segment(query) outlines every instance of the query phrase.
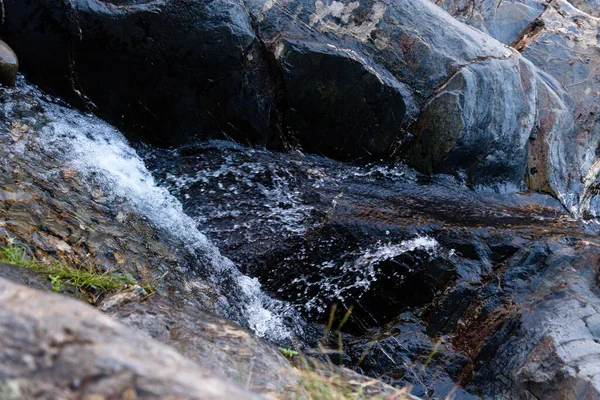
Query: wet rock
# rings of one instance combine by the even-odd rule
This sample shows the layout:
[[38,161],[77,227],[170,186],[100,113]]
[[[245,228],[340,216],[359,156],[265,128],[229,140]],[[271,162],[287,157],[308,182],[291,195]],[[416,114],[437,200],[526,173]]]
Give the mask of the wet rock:
[[[371,64],[362,57],[345,49],[341,49],[314,41],[309,41],[283,36],[270,45],[274,50],[277,63],[281,70],[286,91],[288,111],[286,117],[292,136],[300,143],[305,151],[341,159],[352,157],[370,157],[381,154],[393,145],[401,128],[406,112],[404,97],[407,93],[406,88],[385,70]],[[329,116],[321,122],[319,116]],[[314,135],[315,128],[319,130],[319,136]]]
[[171,348],[122,326],[91,307],[80,302],[57,295],[34,290],[0,279],[0,300],[2,307],[0,314],[0,358],[2,367],[0,371],[0,392],[3,398],[49,399],[64,396],[80,398],[157,398],[200,399],[260,398],[229,380],[219,377],[212,369],[202,368],[179,354]]
[[[350,367],[398,386],[413,385],[415,395],[444,397],[452,392],[465,399],[493,396],[501,385],[516,389],[506,396],[523,397],[529,380],[518,372],[537,342],[528,347],[530,331],[517,330],[518,321],[529,318],[528,311],[545,301],[546,285],[553,285],[565,269],[595,265],[595,234],[569,218],[555,199],[541,195],[475,193],[450,177],[425,177],[404,166],[372,165],[368,167],[356,167],[316,157],[246,149],[228,144],[214,143],[196,147],[148,154],[148,163],[182,200],[190,213],[230,258],[243,261],[247,272],[259,277],[266,289],[290,302],[312,321],[322,324],[304,334],[304,352],[320,357],[319,346],[328,348],[327,356]],[[572,254],[574,245],[586,250],[577,262],[565,255]],[[566,365],[564,359],[550,367],[553,375]],[[405,245],[420,240],[421,244],[435,243],[431,248]],[[595,286],[595,278],[587,274],[580,281]],[[575,378],[580,386],[593,381],[581,375]],[[506,370],[507,358],[515,359],[514,369]],[[548,380],[547,387],[557,389],[559,380]],[[561,327],[561,317],[556,316],[551,323]],[[334,302],[337,306],[331,324],[329,320]],[[518,354],[510,351],[519,342]],[[341,339],[343,354],[339,354]]]
[[[84,265],[95,270],[129,274],[141,284],[152,284],[163,295],[231,319],[253,330],[260,336],[284,343],[291,333],[283,320],[287,315],[280,304],[263,293],[258,282],[242,274],[231,260],[225,258],[197,227],[195,221],[184,213],[179,202],[164,189],[158,186],[143,162],[116,129],[100,120],[73,110],[44,95],[21,79],[17,90],[6,91],[0,98],[0,119],[5,121],[0,132],[2,158],[0,164],[0,244],[11,243],[29,248],[38,260],[58,259],[72,266]],[[21,134],[18,138],[10,133],[17,128]]]
[[[593,329],[599,299],[595,288],[596,272],[592,266],[598,256],[598,244],[586,240],[567,243],[559,241],[548,240],[546,254],[542,263],[534,261],[531,255],[525,263],[528,276],[517,286],[510,306],[492,307],[491,312],[500,315],[498,309],[505,308],[504,317],[497,322],[497,332],[486,339],[476,358],[476,379],[487,393],[498,393],[507,397],[517,397],[526,392],[538,398],[595,398],[599,396],[600,384],[597,379],[598,331]],[[507,286],[503,285],[503,291],[510,291],[508,287],[525,277],[511,273],[509,268],[504,278]],[[497,373],[500,364],[503,369],[502,375]],[[531,253],[535,258],[535,247]],[[523,267],[514,267],[517,271]]]
[[597,188],[598,174],[597,150],[600,137],[600,129],[596,116],[598,112],[598,59],[596,34],[598,27],[594,1],[554,1],[550,3],[533,0],[503,1],[473,1],[467,6],[461,1],[445,0],[437,3],[466,23],[476,26],[501,41],[518,49],[525,57],[546,74],[538,83],[537,108],[546,112],[538,112],[529,147],[527,178],[530,189],[552,192],[573,212],[594,217],[598,212]]
[[[253,45],[256,39],[249,17],[241,4],[227,1],[207,2],[152,1],[148,0],[136,2],[79,0],[59,8],[51,1],[33,3],[10,0],[5,3],[6,17],[2,35],[21,56],[22,67],[31,79],[78,103],[95,109],[112,123],[128,127],[131,132],[144,132],[148,138],[163,144],[202,134],[222,137],[238,130],[247,132],[249,139],[264,141],[263,131],[269,133],[268,116],[275,117],[270,111],[269,96],[261,91],[255,92],[257,79],[262,79],[260,68],[250,61],[254,53]],[[32,43],[36,43],[37,55],[27,50]],[[277,145],[277,138],[272,138],[273,145]]]
[[[388,157],[392,152],[427,173],[446,172],[466,176],[472,185],[507,184],[524,188],[529,138],[535,135],[536,115],[547,124],[546,131],[562,131],[566,124],[562,118],[550,118],[535,97],[540,78],[536,70],[517,53],[481,32],[456,21],[428,1],[403,1],[390,4],[368,0],[350,3],[297,0],[283,4],[253,0],[233,5],[224,1],[190,4],[175,1],[120,3],[78,0],[63,8],[53,7],[49,1],[34,4],[11,0],[5,3],[7,19],[2,33],[21,53],[25,70],[35,80],[64,93],[75,90],[97,105],[99,113],[128,127],[130,132],[159,136],[162,141],[182,143],[197,134],[262,144],[278,149],[294,147],[341,159]],[[39,39],[37,26],[44,26],[44,53],[30,53],[30,42]],[[563,182],[552,177],[534,188],[565,192]],[[556,158],[548,157],[549,165],[539,165],[540,177],[556,166]],[[533,14],[527,9],[514,25],[518,28]],[[57,81],[50,77],[72,76],[73,81]],[[537,10],[534,0],[526,7]],[[561,92],[554,96],[564,103]]]
[[600,13],[599,9],[600,3],[596,0],[567,0],[578,9],[595,17],[599,17]]
[[[528,141],[534,126],[534,117],[536,113],[535,92],[536,73],[530,64],[518,59],[501,61],[491,60],[478,62],[460,69],[435,94],[424,106],[411,131],[416,137],[410,148],[409,159],[411,164],[426,173],[451,173],[461,169],[470,183],[477,185],[491,184],[496,181],[513,182],[517,184],[521,181],[526,158]],[[490,98],[489,93],[493,91],[495,95]],[[444,124],[439,122],[444,115]]]
[[[131,192],[113,193],[119,184],[114,181],[108,186],[86,174],[82,159],[66,161],[60,147],[78,141],[74,131],[56,147],[49,138],[54,134],[51,128],[69,130],[66,126],[52,126],[57,121],[73,123],[79,131],[92,124],[96,135],[108,126],[98,124],[44,96],[21,79],[15,91],[4,91],[0,97],[0,118],[5,122],[0,130],[2,161],[0,167],[0,244],[26,246],[41,261],[61,260],[75,267],[83,264],[96,270],[130,274],[142,283],[152,283],[160,293],[169,296],[169,300],[158,295],[145,301],[149,294],[139,285],[118,293],[104,294],[97,299],[98,307],[147,335],[171,345],[177,350],[204,365],[207,371],[215,371],[262,393],[275,393],[283,397],[298,385],[298,378],[278,350],[242,328],[208,313],[209,311],[235,314],[241,321],[254,315],[245,316],[225,299],[217,282],[199,276],[208,277],[210,259],[198,248],[195,256],[173,232],[158,224],[137,207]],[[48,290],[53,289],[48,277],[23,267],[0,264],[0,276],[21,284]],[[119,164],[119,171],[127,174],[129,185],[134,185],[136,172],[128,168],[127,161],[134,153],[121,154],[123,147],[102,150],[101,159],[110,159],[111,165]],[[253,303],[253,311],[258,313],[257,322],[266,323],[263,333],[268,329],[268,316],[261,312],[261,303]],[[145,353],[140,353],[133,365],[144,364]],[[55,312],[68,317],[70,311],[57,306]],[[186,398],[201,398],[191,388]],[[85,149],[86,157],[93,154],[93,144]],[[68,355],[70,363],[87,362]],[[94,177],[98,178],[100,164],[94,164]],[[62,378],[49,376],[49,380],[58,384]],[[134,358],[136,350],[132,347],[127,357]],[[152,398],[152,394],[138,392],[138,396]],[[104,328],[96,326],[99,339]],[[118,332],[124,338],[131,337],[130,333]],[[112,141],[109,136],[103,136],[103,143]],[[67,293],[78,298],[79,292],[75,291]],[[240,397],[231,392],[223,397]],[[90,353],[89,358],[100,357],[97,353]],[[56,329],[64,329],[57,321]],[[23,393],[21,397],[36,398]],[[114,344],[116,353],[121,348]],[[163,204],[161,214],[167,210]],[[231,271],[225,273],[232,279]]]
[[7,86],[14,86],[19,66],[19,63],[16,55],[13,51],[5,42],[0,40],[0,83]]
[[[368,341],[362,340],[350,341],[346,350],[354,362],[359,362],[359,367],[367,371],[373,376],[378,376],[398,387],[412,386],[411,394],[423,398],[444,398],[450,393],[455,393],[455,398],[464,399],[475,399],[480,397],[469,393],[456,385],[464,369],[469,365],[470,361],[467,357],[455,351],[450,344],[434,343],[418,323],[411,323],[406,320],[385,334]],[[430,365],[425,365],[424,361],[430,358]]]

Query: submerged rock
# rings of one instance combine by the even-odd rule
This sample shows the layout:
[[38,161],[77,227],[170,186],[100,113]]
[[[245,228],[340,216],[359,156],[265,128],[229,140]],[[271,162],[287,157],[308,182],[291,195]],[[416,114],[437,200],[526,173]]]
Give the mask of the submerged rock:
[[7,86],[14,86],[16,79],[19,66],[18,59],[16,55],[13,51],[5,42],[0,40],[0,83],[1,83]]

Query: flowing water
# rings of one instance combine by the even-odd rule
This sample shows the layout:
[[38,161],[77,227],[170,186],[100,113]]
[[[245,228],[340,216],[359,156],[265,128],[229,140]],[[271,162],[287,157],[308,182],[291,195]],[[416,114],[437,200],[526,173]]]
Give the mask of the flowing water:
[[[212,142],[171,150],[154,149],[142,144],[135,150],[118,130],[98,118],[75,111],[42,94],[21,78],[15,91],[27,94],[44,111],[35,118],[44,119],[38,139],[53,157],[76,171],[95,187],[99,187],[109,201],[128,204],[154,226],[180,241],[197,261],[193,266],[180,265],[179,269],[193,279],[187,284],[194,285],[193,276],[207,275],[223,297],[223,303],[234,304],[242,315],[236,318],[259,335],[278,341],[303,333],[304,323],[299,313],[306,315],[323,314],[334,303],[351,304],[375,296],[380,287],[377,281],[394,282],[394,290],[406,290],[402,283],[436,258],[450,259],[453,251],[428,236],[428,226],[391,235],[386,231],[370,232],[359,240],[340,239],[335,232],[319,236],[323,227],[341,216],[358,212],[373,218],[373,213],[392,212],[398,220],[449,214],[444,207],[469,203],[473,206],[459,218],[483,218],[487,221],[506,216],[505,210],[485,211],[494,200],[493,196],[483,197],[477,195],[462,183],[449,176],[425,177],[402,165],[373,164],[358,166],[295,152],[285,154],[246,148],[227,142]],[[265,294],[262,285],[267,285],[269,295]],[[319,239],[307,246],[314,236]],[[511,202],[520,203],[516,196]]]
[[[275,300],[264,294],[257,279],[242,274],[231,260],[221,255],[219,251],[196,226],[196,222],[184,212],[181,203],[164,187],[159,186],[140,158],[118,130],[101,120],[60,105],[57,100],[44,96],[34,87],[20,79],[16,90],[26,94],[32,98],[32,104],[42,108],[44,121],[39,137],[46,151],[51,152],[54,158],[68,165],[96,187],[100,187],[108,201],[125,202],[131,206],[154,226],[166,232],[185,244],[186,250],[198,258],[197,266],[209,266],[208,274],[215,285],[230,302],[235,304],[244,314],[242,318],[257,335],[280,341],[288,337],[291,332],[283,321],[287,308],[283,303]],[[192,277],[200,271],[186,271]],[[40,121],[31,121],[32,125]]]
[[[515,302],[527,302],[537,283],[564,281],[543,277],[548,251],[560,255],[551,264],[570,251],[571,237],[598,232],[593,222],[584,226],[563,211],[561,204],[547,195],[517,192],[511,185],[498,185],[494,188],[469,188],[459,176],[424,176],[401,164],[354,165],[296,152],[280,153],[242,147],[230,142],[213,141],[172,149],[156,149],[142,143],[131,145],[117,129],[90,115],[80,113],[43,94],[20,78],[12,97],[0,104],[0,113],[13,124],[3,131],[2,191],[11,221],[0,224],[4,237],[10,224],[19,224],[21,242],[31,245],[47,243],[31,235],[31,226],[42,235],[80,246],[79,238],[89,239],[90,252],[102,260],[101,247],[112,255],[122,252],[126,262],[136,263],[150,255],[149,264],[159,274],[173,269],[188,287],[200,287],[208,282],[217,291],[216,310],[252,329],[257,335],[288,345],[295,337],[306,350],[320,344],[332,309],[336,321],[344,321],[342,362],[377,377],[388,374],[385,379],[399,386],[419,384],[424,395],[433,387],[445,395],[452,391],[468,361],[464,355],[480,345],[476,331],[489,325],[469,320],[467,309],[487,309],[493,316]],[[56,220],[66,220],[66,230],[77,229],[77,212],[65,217],[65,206],[76,208],[73,198],[84,202],[85,234],[68,233]],[[549,319],[568,334],[554,336],[568,339],[573,330],[560,319]],[[102,268],[121,265],[116,255],[100,261]],[[127,225],[129,209],[145,223]],[[156,241],[169,247],[166,252],[139,248],[156,246]],[[441,354],[429,365],[422,364],[433,350]],[[146,223],[161,234],[151,231],[151,240],[142,231]],[[69,244],[58,241],[59,247],[68,252]],[[209,309],[214,303],[193,303]],[[338,338],[327,344],[337,350]],[[406,370],[406,364],[415,367],[418,374]],[[179,255],[161,264],[171,253]],[[580,243],[587,247],[594,236]],[[347,321],[344,314],[351,309],[353,313]],[[35,196],[42,196],[39,209]],[[86,254],[86,244],[77,250]],[[438,348],[437,339],[447,341]]]
[[[223,297],[222,303],[233,304],[244,315],[237,317],[258,335],[280,342],[292,336],[302,336],[304,324],[297,311],[322,313],[334,302],[344,302],[361,297],[381,275],[379,264],[415,250],[423,250],[433,256],[439,246],[434,240],[418,233],[405,240],[392,239],[338,252],[333,247],[330,259],[317,263],[308,263],[300,276],[291,276],[283,289],[298,292],[294,298],[275,299],[264,292],[255,272],[245,266],[244,253],[238,253],[235,262],[223,255],[205,234],[212,236],[219,244],[229,249],[227,241],[236,240],[260,253],[265,247],[282,240],[297,240],[322,223],[323,217],[336,208],[347,179],[380,180],[395,182],[415,181],[416,173],[402,166],[390,167],[373,165],[365,168],[348,166],[317,157],[306,157],[299,153],[288,156],[260,150],[252,150],[221,142],[207,144],[220,155],[209,165],[205,165],[198,159],[191,170],[177,171],[178,159],[191,160],[180,155],[180,150],[163,151],[141,147],[146,159],[142,159],[118,130],[94,116],[83,114],[60,104],[58,100],[43,95],[34,87],[20,79],[16,90],[32,98],[32,103],[42,108],[43,121],[38,140],[52,157],[76,171],[107,200],[116,204],[125,203],[134,209],[152,225],[183,243],[187,252],[197,259],[193,266],[179,265],[179,270],[191,278],[187,285],[194,285],[193,276],[207,275]],[[395,279],[402,280],[404,271],[403,266],[393,273]],[[307,183],[314,191],[315,199],[308,199]],[[161,181],[156,180],[146,164],[150,165]]]
[[[434,239],[417,232],[405,239],[389,238],[360,246],[338,249],[335,237],[325,238],[321,241],[325,246],[326,259],[317,261],[304,249],[288,254],[271,267],[276,274],[284,274],[288,279],[278,280],[276,285],[264,270],[266,258],[285,242],[291,245],[302,242],[334,213],[339,204],[344,204],[347,195],[367,198],[386,193],[382,186],[390,185],[394,188],[418,185],[420,177],[412,170],[402,165],[393,166],[372,164],[365,167],[347,165],[315,156],[306,156],[298,152],[290,154],[273,153],[265,150],[249,149],[229,143],[215,141],[197,147],[172,150],[144,149],[145,159],[165,186],[184,203],[186,212],[194,218],[199,226],[248,273],[262,278],[269,286],[271,292],[283,297],[298,310],[310,314],[323,314],[334,303],[349,303],[358,300],[372,289],[372,283],[382,278],[402,281],[405,273],[412,273],[411,266],[398,263],[396,271],[382,273],[380,264],[398,259],[404,253],[425,252],[429,258],[446,253]],[[302,265],[294,271],[285,268],[293,263]],[[453,179],[446,177],[449,185],[459,186]],[[353,193],[362,186],[369,193]]]

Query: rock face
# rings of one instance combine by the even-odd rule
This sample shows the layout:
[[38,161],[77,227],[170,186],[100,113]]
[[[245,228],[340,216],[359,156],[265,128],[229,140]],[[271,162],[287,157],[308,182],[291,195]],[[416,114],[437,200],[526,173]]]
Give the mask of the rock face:
[[[141,281],[151,281],[168,271],[170,276],[156,283],[161,291],[181,294],[195,292],[189,299],[207,310],[214,310],[215,300],[219,298],[214,287],[205,283],[186,289],[178,272],[194,262],[170,250],[171,246],[177,247],[176,240],[150,223],[125,199],[112,197],[98,180],[94,183],[84,177],[75,163],[66,161],[57,149],[45,140],[54,120],[69,121],[80,129],[86,124],[85,116],[76,114],[84,119],[74,119],[67,108],[53,108],[56,104],[42,101],[39,92],[21,82],[20,87],[13,91],[3,90],[0,96],[0,118],[3,122],[0,131],[0,227],[0,235],[3,246],[9,241],[17,245],[25,245],[35,251],[35,257],[42,260],[52,256],[73,265],[86,264],[100,269],[127,273]],[[95,132],[103,128],[95,126]]]
[[[338,359],[350,366],[399,387],[414,386],[413,394],[423,397],[445,398],[451,392],[459,399],[488,398],[586,398],[597,398],[600,394],[596,363],[598,332],[594,325],[597,312],[597,265],[600,249],[594,228],[570,219],[558,203],[547,196],[477,194],[447,177],[428,178],[402,166],[355,167],[315,157],[272,153],[219,144],[210,144],[176,151],[152,152],[147,159],[150,165],[183,201],[187,210],[229,258],[242,261],[246,271],[259,278],[265,287],[297,307],[309,320],[328,324],[332,303],[338,304],[329,336],[326,332],[306,333],[307,352],[321,344],[324,335],[335,360],[340,346],[337,328],[345,320],[341,330],[343,353]],[[344,317],[351,306],[351,316]]]
[[[509,307],[513,307],[498,333],[482,347],[479,357],[480,377],[493,376],[499,377],[494,384],[486,384],[487,392],[500,394],[506,398],[517,398],[526,393],[540,399],[585,398],[600,398],[600,369],[597,361],[600,353],[598,315],[597,269],[595,265],[598,255],[598,243],[577,241],[565,247],[565,240],[548,241],[540,246],[521,250],[518,254],[528,270],[534,272],[535,258],[544,258],[547,266],[541,277],[531,276],[529,285],[524,285],[516,280],[518,273],[506,271],[504,287],[514,286],[528,299],[525,303],[519,301]],[[489,293],[497,286],[493,284],[485,290]],[[499,368],[512,374],[498,374]],[[486,319],[485,312],[479,318]],[[464,330],[473,329],[473,325]]]
[[[595,178],[595,148],[598,134],[586,131],[577,112],[577,98],[548,75],[541,73],[517,52],[487,35],[458,22],[428,0],[404,0],[391,4],[368,0],[353,2],[297,0],[283,4],[271,1],[190,3],[170,0],[129,2],[78,0],[57,8],[49,0],[37,2],[5,1],[7,18],[2,34],[22,55],[23,68],[32,79],[62,93],[74,93],[97,112],[131,131],[159,138],[162,143],[181,143],[191,136],[231,138],[279,149],[295,147],[336,158],[380,158],[394,154],[426,173],[457,173],[473,186],[492,185],[521,188],[527,183],[531,189],[550,192],[575,211],[588,192]],[[547,7],[536,0],[499,2],[493,7],[485,4],[442,1],[437,3],[509,44]],[[42,52],[32,52],[31,42],[42,43]]]
[[217,376],[211,369],[203,368],[188,360],[170,348],[120,325],[88,305],[54,294],[48,294],[11,283],[0,278],[0,300],[2,307],[0,314],[0,361],[0,396],[4,399],[47,399],[65,397],[79,398],[220,399],[242,398],[253,399],[262,398],[244,389],[233,382]]
[[16,55],[8,45],[4,42],[0,40],[0,83],[1,83],[7,86],[14,86],[18,70],[19,65],[18,60]]
[[[566,93],[571,100],[565,102],[566,107],[549,106],[554,110],[548,113],[551,119],[563,119],[561,131],[545,132],[547,123],[537,123],[541,127],[530,143],[529,171],[535,168],[536,174],[530,173],[530,188],[543,189],[535,175],[544,170],[539,163],[551,163],[554,168],[547,168],[554,176],[548,180],[563,180],[565,184],[558,194],[567,206],[576,212],[593,216],[598,215],[597,190],[597,149],[600,144],[598,118],[598,66],[600,61],[597,51],[598,41],[596,34],[599,27],[597,5],[594,1],[568,1],[563,0],[544,2],[535,0],[501,1],[472,1],[465,7],[461,1],[444,0],[436,2],[464,22],[474,25],[501,41],[518,49],[525,57],[555,80],[555,94]],[[574,118],[571,122],[560,115],[567,113],[572,114]],[[544,90],[539,97],[546,103],[548,96]],[[542,140],[549,144],[540,144]]]
[[242,328],[191,306],[180,306],[173,301],[160,296],[154,296],[143,302],[132,302],[109,312],[112,318],[161,342],[169,345],[204,368],[237,381],[252,390],[278,398],[290,398],[299,393],[299,385],[300,377],[293,372],[289,363],[276,348],[268,344]]

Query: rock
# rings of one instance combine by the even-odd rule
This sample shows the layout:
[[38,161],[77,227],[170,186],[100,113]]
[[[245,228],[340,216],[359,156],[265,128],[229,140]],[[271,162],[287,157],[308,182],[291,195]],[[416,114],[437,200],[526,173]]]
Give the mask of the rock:
[[202,368],[179,354],[171,348],[122,326],[88,305],[54,294],[45,293],[31,289],[0,279],[0,302],[2,306],[0,313],[0,392],[3,398],[49,399],[64,396],[80,398],[132,398],[223,399],[240,398],[257,399],[261,397],[246,390],[234,382],[218,376],[212,369]]
[[600,3],[596,0],[568,0],[571,4],[580,10],[591,15],[595,17],[599,17],[600,13],[599,9]]
[[19,63],[16,55],[13,51],[5,42],[0,40],[0,83],[7,86],[14,86],[19,66]]
[[[54,8],[49,0],[33,3],[11,0],[5,2],[7,19],[2,34],[20,52],[25,72],[33,79],[63,94],[75,89],[88,104],[98,105],[98,113],[132,132],[172,143],[189,143],[200,130],[202,137],[216,137],[263,144],[275,149],[296,148],[340,159],[389,157],[393,153],[426,173],[450,173],[462,176],[473,186],[525,187],[526,170],[540,171],[536,178],[530,180],[533,189],[550,191],[572,206],[579,194],[578,173],[569,178],[570,162],[580,163],[576,156],[583,147],[573,138],[572,121],[554,110],[572,111],[568,96],[515,51],[479,31],[460,23],[426,0],[404,0],[390,4],[368,0],[350,3],[297,0],[284,4],[251,0],[242,4],[217,1],[209,4],[172,1],[126,3],[77,0],[65,8]],[[498,17],[520,10],[510,24],[513,37],[543,7],[530,0],[522,7],[511,1],[498,8]],[[544,132],[561,132],[547,138],[550,149],[528,145],[542,123]],[[31,53],[31,42],[39,40],[38,25],[45,29],[43,52]],[[529,166],[528,150],[533,148],[543,161]],[[548,109],[537,98],[552,98]],[[65,76],[73,76],[73,82],[60,79]],[[559,147],[563,141],[571,153]]]
[[[535,101],[536,73],[530,64],[518,59],[500,61],[492,59],[478,62],[460,69],[439,89],[423,107],[417,120],[411,128],[415,138],[408,151],[410,163],[425,173],[454,173],[458,170],[464,174],[468,182],[475,185],[489,185],[499,181],[520,184],[527,154],[527,145],[534,125],[537,106]],[[443,115],[444,123],[438,123]],[[490,92],[496,93],[490,99]]]
[[[156,193],[153,176],[130,180],[144,165],[99,123],[83,137],[75,133],[91,122],[27,89],[6,92],[0,115],[7,122],[1,131],[0,234],[35,248],[39,256],[55,256],[82,263],[90,252],[100,267],[160,278],[158,270],[171,272],[159,289],[171,299],[154,298],[145,303],[114,304],[110,312],[118,319],[176,347],[190,357],[210,362],[231,377],[237,372],[224,354],[234,352],[242,365],[251,365],[256,354],[238,349],[265,344],[197,309],[202,308],[232,316],[264,335],[306,317],[314,324],[303,332],[303,349],[401,385],[415,385],[422,396],[495,397],[599,397],[597,268],[600,251],[596,227],[573,219],[557,202],[539,194],[514,192],[525,187],[554,194],[570,211],[594,214],[597,205],[595,96],[578,87],[577,78],[593,89],[594,63],[572,57],[574,48],[594,61],[595,19],[562,0],[547,6],[533,0],[496,2],[455,3],[457,16],[477,18],[482,28],[508,42],[504,44],[455,20],[435,5],[421,0],[386,3],[365,0],[351,3],[293,0],[285,3],[248,0],[245,4],[128,1],[124,3],[79,0],[60,10],[43,3],[8,2],[8,35],[26,49],[39,23],[48,28],[48,48],[68,56],[64,41],[76,40],[72,56],[81,84],[113,118],[123,99],[153,98],[168,89],[149,79],[141,90],[135,77],[155,76],[179,89],[176,107],[162,110],[160,122],[178,120],[177,132],[200,126],[281,148],[293,146],[342,158],[386,156],[391,149],[427,174],[446,172],[455,176],[427,176],[400,165],[353,166],[299,153],[277,154],[220,144],[199,145],[166,151],[149,149],[145,160],[181,199],[192,219]],[[97,137],[84,151],[89,158],[98,142],[111,146],[92,165],[118,169],[117,180],[100,186],[81,158],[63,157],[73,143]],[[257,280],[242,276],[197,229],[198,224],[229,257],[238,262],[283,304],[263,296]],[[274,387],[261,376],[248,379],[263,390],[276,392],[294,381],[278,374]],[[269,347],[266,360],[256,367],[266,375],[284,361]],[[109,98],[120,90],[100,90],[98,82],[117,86],[126,77],[125,96]],[[400,123],[372,102],[384,95]],[[59,151],[47,124],[55,125],[62,122]],[[132,112],[130,127],[147,120],[147,114]],[[353,131],[349,131],[348,116],[364,112]],[[100,71],[98,59],[110,57],[114,63]],[[134,171],[121,169],[123,160],[136,160]],[[48,59],[56,72],[73,68]],[[189,63],[181,52],[196,45],[203,51],[189,53]],[[155,57],[174,61],[173,72]],[[207,55],[207,70],[193,68]],[[366,150],[355,150],[345,138],[360,143]],[[497,25],[509,13],[514,16],[506,25]],[[198,329],[211,334],[201,338],[192,336]],[[212,359],[205,355],[224,343]],[[174,22],[182,27],[170,36]],[[0,390],[14,390],[12,381]],[[492,185],[503,194],[483,189]],[[182,46],[170,46],[175,36]],[[314,350],[326,345],[325,355]]]
[[[368,167],[356,167],[316,157],[246,149],[230,145],[213,143],[171,151],[153,151],[147,162],[184,203],[186,208],[228,257],[243,263],[246,271],[259,278],[266,289],[296,306],[311,321],[328,326],[333,302],[338,305],[330,329],[305,330],[303,352],[325,359],[319,348],[326,347],[328,358],[399,387],[413,386],[415,396],[444,398],[452,392],[459,399],[487,398],[501,392],[507,398],[520,398],[532,393],[549,393],[565,384],[595,389],[595,379],[576,372],[579,365],[589,371],[587,357],[548,354],[555,361],[536,371],[537,352],[532,351],[542,339],[560,344],[581,334],[587,344],[597,336],[594,313],[588,306],[564,316],[575,304],[560,306],[563,295],[554,300],[550,293],[561,292],[566,281],[570,299],[580,294],[582,303],[596,304],[594,267],[600,251],[593,229],[568,218],[561,204],[546,195],[476,193],[447,176],[427,177],[402,166],[373,165]],[[590,332],[583,332],[574,321],[590,314]],[[539,380],[545,387],[538,392],[532,389]],[[519,328],[520,321],[528,321],[526,328]],[[568,367],[568,376],[559,371]]]
[[478,0],[474,1],[454,0],[434,0],[433,2],[447,11],[461,21],[469,24],[497,39],[503,43],[508,44],[514,42],[527,26],[544,12],[546,8],[546,1],[534,0]]
[[[599,298],[595,286],[597,271],[592,268],[598,256],[598,243],[582,240],[575,240],[569,244],[564,240],[547,240],[543,248],[524,248],[520,253],[520,267],[509,268],[504,276],[503,292],[522,279],[527,279],[515,286],[517,295],[496,306],[482,311],[478,318],[480,322],[488,316],[501,317],[496,323],[497,329],[496,333],[484,340],[476,359],[476,379],[486,392],[509,398],[521,397],[524,392],[538,398],[597,398],[600,394],[597,358],[600,350],[598,332],[595,328]],[[467,331],[474,332],[479,328],[470,321],[459,334],[458,341]],[[489,294],[498,289],[497,283],[483,291]],[[499,367],[504,373],[498,375]]]
[[18,284],[23,285],[37,289],[47,290],[51,290],[52,286],[48,278],[26,268],[8,264],[0,263],[0,276],[2,278]]
[[291,398],[298,390],[300,377],[277,349],[241,327],[191,306],[181,306],[162,296],[153,296],[143,302],[134,302],[115,308],[109,312],[112,318],[152,338],[169,345],[202,367],[241,383],[254,391],[277,398]]
[[[382,154],[393,145],[401,128],[406,112],[404,99],[407,95],[407,88],[384,69],[374,66],[357,54],[318,42],[280,36],[276,41],[270,44],[281,72],[286,91],[288,111],[286,115],[286,121],[293,137],[301,144],[304,150],[312,153],[328,155],[340,159],[356,157],[370,157]],[[320,133],[315,137],[314,132],[317,126]],[[329,116],[321,121],[320,116]]]
[[599,111],[597,98],[599,91],[597,66],[600,62],[598,58],[596,33],[598,28],[596,1],[575,0],[571,1],[560,0],[549,3],[535,0],[497,1],[472,1],[469,7],[464,7],[462,1],[445,0],[437,3],[463,21],[479,28],[501,41],[518,49],[524,56],[547,75],[541,75],[543,83],[538,83],[538,109],[549,111],[538,113],[536,128],[529,147],[528,182],[531,189],[548,191],[561,198],[566,207],[576,214],[595,216],[600,212],[597,198],[598,172],[597,148],[600,142],[600,126],[596,117]]
[[[116,125],[128,127],[130,132],[144,133],[145,137],[162,144],[172,144],[198,136],[226,138],[230,135],[244,141],[266,142],[275,147],[283,145],[268,122],[276,123],[278,110],[274,108],[275,94],[263,90],[257,83],[270,79],[248,15],[241,3],[227,1],[205,2],[182,2],[169,0],[124,2],[119,0],[102,1],[92,0],[78,0],[58,9],[53,1],[30,3],[10,0],[5,2],[6,18],[3,30],[4,37],[21,55],[22,68],[31,79],[75,102],[87,105]],[[38,55],[26,50],[34,41],[38,50]],[[43,69],[38,66],[40,62],[47,63]]]
[[113,310],[123,305],[133,302],[138,302],[144,299],[150,295],[145,289],[138,285],[134,285],[134,286],[125,291],[120,292],[110,296],[102,300],[100,304],[98,304],[98,309],[105,312]]

